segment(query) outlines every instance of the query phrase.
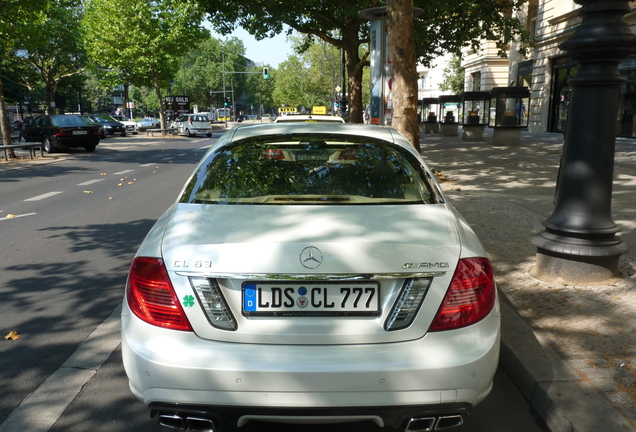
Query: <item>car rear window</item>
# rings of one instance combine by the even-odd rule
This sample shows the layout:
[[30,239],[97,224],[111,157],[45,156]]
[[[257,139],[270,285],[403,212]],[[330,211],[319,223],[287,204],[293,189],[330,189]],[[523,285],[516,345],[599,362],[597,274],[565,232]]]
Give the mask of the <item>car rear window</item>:
[[185,203],[283,205],[296,204],[409,204],[438,203],[442,201],[427,172],[416,157],[403,148],[383,141],[357,137],[332,136],[328,137],[282,135],[274,137],[261,137],[245,139],[221,148],[209,155],[187,185],[179,201]]
[[97,121],[101,123],[113,122],[116,121],[115,119],[107,115],[97,115],[93,118]]
[[51,122],[53,126],[64,126],[68,127],[77,126],[84,126],[94,124],[91,120],[85,117],[76,115],[60,115],[51,117]]

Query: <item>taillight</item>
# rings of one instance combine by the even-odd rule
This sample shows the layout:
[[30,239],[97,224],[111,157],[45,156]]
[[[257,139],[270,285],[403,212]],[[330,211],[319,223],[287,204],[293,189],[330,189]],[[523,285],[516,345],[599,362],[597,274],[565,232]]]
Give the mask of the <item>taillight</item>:
[[60,137],[72,135],[68,132],[70,131],[60,129],[58,131],[53,134],[57,137]]
[[485,258],[468,258],[460,260],[442,304],[429,330],[430,332],[456,329],[471,325],[485,318],[495,305],[496,297],[496,288],[493,270],[489,260]]
[[177,330],[192,331],[191,326],[180,304],[170,281],[163,262],[160,258],[138,257],[133,260],[130,270],[126,292],[128,304],[135,315],[147,323],[157,326]]

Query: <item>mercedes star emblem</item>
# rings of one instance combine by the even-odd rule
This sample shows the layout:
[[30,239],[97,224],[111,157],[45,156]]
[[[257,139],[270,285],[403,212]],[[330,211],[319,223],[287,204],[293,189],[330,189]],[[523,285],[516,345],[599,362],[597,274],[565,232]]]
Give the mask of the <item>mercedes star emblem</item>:
[[309,269],[314,269],[321,265],[323,258],[321,251],[315,247],[312,246],[304,248],[300,255],[300,261],[303,266]]

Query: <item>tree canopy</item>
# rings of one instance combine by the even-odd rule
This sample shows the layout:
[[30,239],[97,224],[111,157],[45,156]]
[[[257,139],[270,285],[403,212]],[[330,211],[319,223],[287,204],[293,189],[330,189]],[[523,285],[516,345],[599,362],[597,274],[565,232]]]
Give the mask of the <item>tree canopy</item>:
[[21,40],[23,41],[28,38],[37,38],[37,30],[39,26],[46,18],[46,14],[50,0],[5,0],[0,3],[0,125],[0,129],[4,142],[11,142],[10,129],[7,116],[6,109],[3,86],[3,81],[6,77],[5,71],[9,62],[15,60],[16,50],[19,45]]
[[194,48],[207,33],[201,25],[204,14],[199,4],[193,0],[87,0],[85,4],[86,10],[82,26],[85,37],[87,49],[96,67],[102,70],[104,74],[123,83],[151,87],[155,89],[162,126],[165,127],[161,88],[166,88],[180,66],[180,59],[188,50]]
[[[306,36],[300,50],[306,49],[314,39],[318,38],[345,51],[348,81],[349,119],[353,122],[362,122],[362,97],[361,84],[363,67],[368,64],[368,53],[359,51],[360,46],[368,43],[368,22],[357,15],[362,9],[387,5],[381,0],[353,0],[345,3],[340,0],[307,0],[300,2],[293,0],[228,0],[222,3],[210,0],[198,0],[210,15],[212,22],[219,33],[228,33],[240,25],[259,40],[285,31],[284,24]],[[429,61],[443,52],[459,53],[462,47],[471,46],[477,48],[480,41],[486,39],[495,40],[503,53],[514,36],[521,34],[524,41],[528,39],[520,22],[512,17],[511,11],[521,6],[526,0],[413,0],[414,6],[422,9],[421,14],[414,19],[414,44],[416,58],[423,62]],[[398,26],[396,32],[403,30]]]

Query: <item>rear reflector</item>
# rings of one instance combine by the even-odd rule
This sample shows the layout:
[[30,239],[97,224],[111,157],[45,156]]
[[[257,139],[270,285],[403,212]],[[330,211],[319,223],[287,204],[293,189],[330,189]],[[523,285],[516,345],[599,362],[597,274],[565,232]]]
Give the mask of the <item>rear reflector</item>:
[[475,324],[487,316],[494,307],[496,299],[496,288],[493,270],[489,260],[485,258],[470,258],[460,260],[442,304],[429,330],[430,332],[448,330],[460,328]]
[[192,331],[190,324],[176,296],[163,262],[161,258],[136,257],[131,265],[126,292],[126,297],[130,308],[137,317],[150,324],[161,327],[185,331]]

